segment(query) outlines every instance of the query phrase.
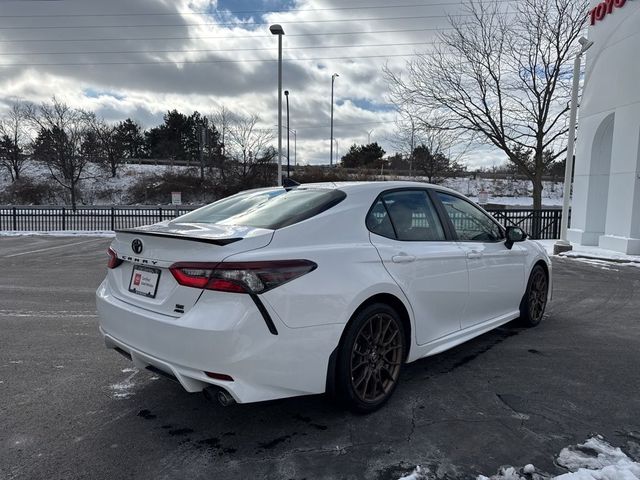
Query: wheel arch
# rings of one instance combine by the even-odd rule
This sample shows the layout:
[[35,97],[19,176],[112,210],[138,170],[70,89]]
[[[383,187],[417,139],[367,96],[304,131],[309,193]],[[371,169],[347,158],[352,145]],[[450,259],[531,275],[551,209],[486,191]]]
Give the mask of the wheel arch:
[[408,357],[412,344],[412,333],[411,318],[408,310],[403,301],[395,295],[390,293],[377,293],[369,297],[360,304],[354,311],[344,326],[338,343],[332,352],[329,358],[326,382],[326,392],[332,397],[335,393],[335,380],[337,359],[339,347],[342,343],[348,327],[360,311],[369,306],[376,303],[382,303],[388,305],[394,309],[400,317],[407,342],[407,348],[405,354],[405,362]]
[[531,275],[531,273],[536,266],[539,265],[542,267],[548,280],[549,280],[550,274],[547,262],[542,259],[538,259],[538,260],[534,262],[531,268],[529,274],[529,278]]

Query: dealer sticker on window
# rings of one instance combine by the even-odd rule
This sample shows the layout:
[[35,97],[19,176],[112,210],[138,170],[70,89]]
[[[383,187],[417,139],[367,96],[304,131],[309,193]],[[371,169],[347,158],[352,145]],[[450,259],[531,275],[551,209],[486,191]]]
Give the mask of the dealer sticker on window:
[[129,291],[150,298],[155,298],[156,295],[161,271],[159,269],[136,265],[133,269],[129,287]]

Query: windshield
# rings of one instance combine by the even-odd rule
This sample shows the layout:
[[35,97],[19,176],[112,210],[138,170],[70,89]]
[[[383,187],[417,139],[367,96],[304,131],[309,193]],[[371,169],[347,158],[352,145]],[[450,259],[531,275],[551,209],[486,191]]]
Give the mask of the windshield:
[[245,212],[252,211],[271,199],[287,192],[283,188],[277,189],[273,189],[244,192],[225,198],[181,216],[172,221],[171,223],[217,223],[235,215]]

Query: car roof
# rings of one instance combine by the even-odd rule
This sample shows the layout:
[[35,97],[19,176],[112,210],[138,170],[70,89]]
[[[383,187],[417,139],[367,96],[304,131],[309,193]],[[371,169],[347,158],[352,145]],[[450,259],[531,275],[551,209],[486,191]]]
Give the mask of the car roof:
[[340,189],[346,193],[358,191],[362,191],[381,192],[386,190],[402,188],[429,188],[458,195],[461,195],[454,190],[442,186],[424,182],[410,181],[347,181],[345,182],[325,182],[301,184],[298,188],[315,188]]

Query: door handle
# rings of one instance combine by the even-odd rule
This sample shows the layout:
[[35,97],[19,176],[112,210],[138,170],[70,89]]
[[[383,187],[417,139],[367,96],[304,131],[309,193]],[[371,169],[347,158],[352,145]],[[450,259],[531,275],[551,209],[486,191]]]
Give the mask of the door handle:
[[398,254],[400,255],[395,255],[391,258],[394,263],[409,263],[415,261],[416,257],[411,255],[405,254]]
[[474,251],[469,251],[471,252],[467,252],[467,258],[470,259],[478,259],[483,257],[483,253],[482,252]]

